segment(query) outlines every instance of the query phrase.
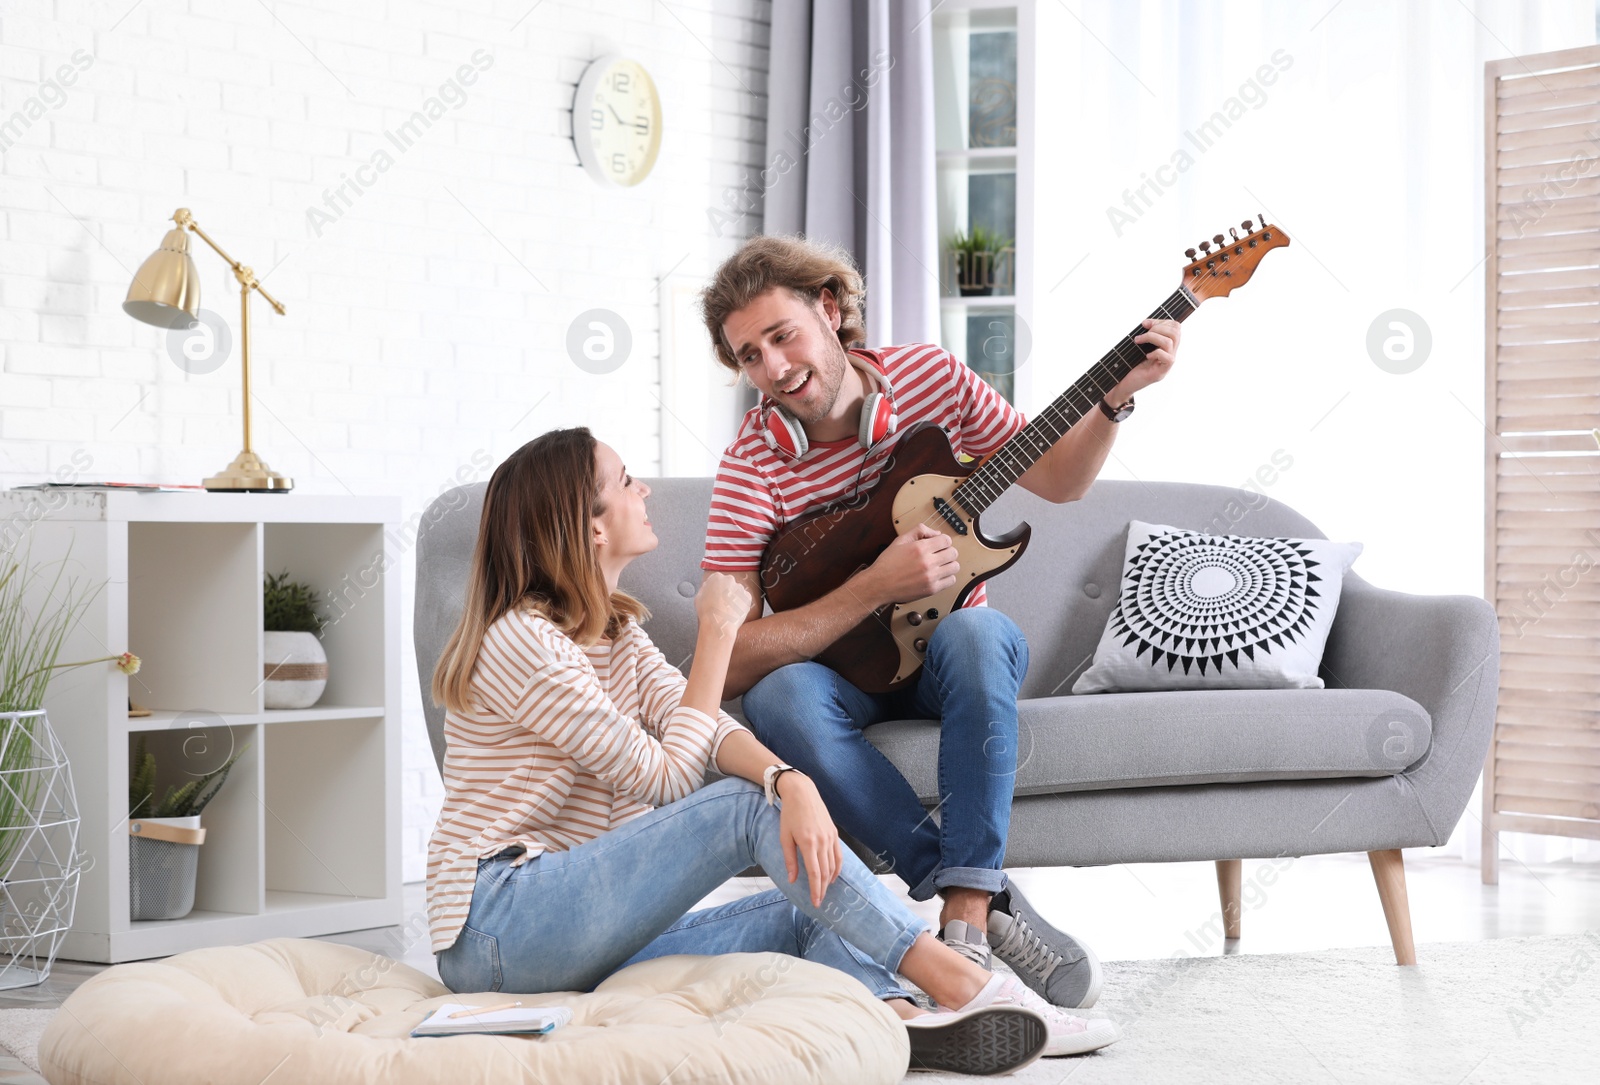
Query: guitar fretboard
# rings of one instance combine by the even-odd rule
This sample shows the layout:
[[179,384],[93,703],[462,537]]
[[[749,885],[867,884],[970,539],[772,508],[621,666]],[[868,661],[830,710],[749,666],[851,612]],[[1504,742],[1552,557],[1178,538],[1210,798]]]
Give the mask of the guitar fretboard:
[[[1142,324],[1127,335],[1102,358],[997,451],[953,491],[953,498],[969,516],[977,516],[990,507],[1003,493],[1088,412],[1096,409],[1100,400],[1146,356],[1146,348],[1132,340],[1146,331]],[[1151,314],[1152,319],[1184,320],[1200,303],[1182,286]]]

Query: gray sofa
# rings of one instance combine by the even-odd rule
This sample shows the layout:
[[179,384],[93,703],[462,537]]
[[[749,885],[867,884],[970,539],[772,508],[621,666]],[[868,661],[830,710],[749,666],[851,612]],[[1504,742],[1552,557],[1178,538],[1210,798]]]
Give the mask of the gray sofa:
[[[990,603],[1015,618],[1029,641],[1031,661],[1020,704],[1021,741],[1007,866],[1100,865],[1127,862],[1216,860],[1226,937],[1239,937],[1241,859],[1367,851],[1399,963],[1415,962],[1400,848],[1444,844],[1464,809],[1485,759],[1496,705],[1499,641],[1493,608],[1480,598],[1416,596],[1380,589],[1349,572],[1324,659],[1325,689],[1070,695],[1071,683],[1088,665],[1117,594],[1128,520],[1258,536],[1325,537],[1308,520],[1281,503],[1231,488],[1185,484],[1102,481],[1081,501],[1054,506],[1016,488],[984,516],[990,535],[1023,518],[1034,526],[1033,541],[1019,565],[990,582]],[[646,629],[670,659],[688,668],[695,639],[693,596],[698,586],[710,479],[653,480],[649,505],[660,548],[631,565],[623,582],[654,614]],[[419,536],[414,634],[430,739],[442,764],[444,715],[426,697],[435,661],[457,620],[480,514],[484,483],[442,494],[425,514]],[[867,734],[932,805],[935,794],[937,730],[926,721],[897,721],[872,727]]]

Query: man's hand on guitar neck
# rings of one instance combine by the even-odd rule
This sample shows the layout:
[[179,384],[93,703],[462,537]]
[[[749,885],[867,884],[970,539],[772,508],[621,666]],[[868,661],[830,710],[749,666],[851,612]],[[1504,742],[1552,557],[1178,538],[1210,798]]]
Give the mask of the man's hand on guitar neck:
[[955,583],[959,570],[956,549],[948,536],[922,523],[896,538],[869,567],[858,572],[837,589],[804,606],[762,617],[760,573],[753,571],[730,574],[750,591],[754,600],[739,632],[728,667],[724,698],[733,700],[778,667],[811,659],[882,606],[934,595]]

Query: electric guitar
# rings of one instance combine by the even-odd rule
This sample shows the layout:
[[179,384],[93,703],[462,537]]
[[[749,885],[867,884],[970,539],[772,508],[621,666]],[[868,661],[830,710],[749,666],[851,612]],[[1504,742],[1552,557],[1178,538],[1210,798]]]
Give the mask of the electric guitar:
[[[873,613],[815,657],[866,692],[886,692],[910,683],[921,669],[928,643],[942,618],[961,606],[981,583],[1015,564],[1026,548],[1032,530],[1025,522],[1003,536],[991,538],[982,533],[979,517],[1146,356],[1151,347],[1132,341],[1146,330],[1140,324],[1012,438],[978,464],[962,464],[955,458],[945,433],[932,422],[917,423],[901,434],[875,486],[847,501],[810,512],[782,528],[762,556],[761,581],[767,601],[775,613],[797,608],[828,594],[875,560],[897,536],[923,522],[950,536],[959,555],[957,583],[934,596],[886,605]],[[1184,321],[1206,299],[1222,297],[1248,282],[1265,253],[1291,243],[1281,227],[1268,225],[1263,216],[1257,228],[1245,219],[1242,236],[1236,228],[1188,250],[1181,285],[1150,316]]]

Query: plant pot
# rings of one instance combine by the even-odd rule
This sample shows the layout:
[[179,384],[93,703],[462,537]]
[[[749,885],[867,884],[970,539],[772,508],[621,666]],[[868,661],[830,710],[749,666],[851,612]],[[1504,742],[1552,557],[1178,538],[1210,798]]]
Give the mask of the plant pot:
[[987,250],[974,250],[957,252],[958,288],[961,296],[988,296],[995,293],[995,270],[999,253]]
[[315,633],[302,632],[266,631],[264,635],[264,685],[265,707],[269,709],[293,709],[308,708],[317,703],[325,688],[328,675],[327,658],[320,640]]
[[130,819],[128,824],[130,908],[131,920],[161,920],[182,918],[192,910],[194,902],[199,846],[205,837],[199,814],[187,817]]
[[48,978],[61,941],[71,927],[82,866],[77,844],[79,817],[70,769],[65,753],[42,708],[29,711],[0,712],[0,990],[31,986]]

